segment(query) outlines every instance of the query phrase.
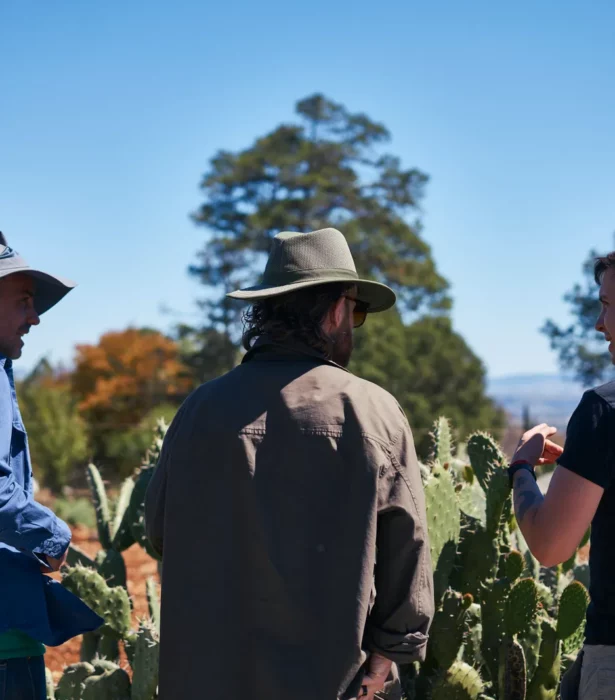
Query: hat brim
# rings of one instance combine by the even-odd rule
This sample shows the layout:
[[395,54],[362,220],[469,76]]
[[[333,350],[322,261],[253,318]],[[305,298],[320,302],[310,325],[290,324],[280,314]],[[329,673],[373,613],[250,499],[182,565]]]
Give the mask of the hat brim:
[[26,274],[36,279],[36,286],[34,296],[34,308],[39,316],[43,314],[54,306],[66,296],[76,285],[74,282],[60,277],[54,276],[39,270],[27,267],[5,270],[0,270],[0,277],[6,277],[13,274]]
[[256,301],[267,298],[276,297],[296,291],[300,289],[336,283],[352,284],[357,286],[357,299],[369,305],[368,313],[381,312],[390,309],[396,302],[396,294],[390,287],[378,282],[367,280],[332,277],[313,280],[305,280],[281,286],[256,285],[240,290],[235,291],[227,294],[228,297],[246,301]]

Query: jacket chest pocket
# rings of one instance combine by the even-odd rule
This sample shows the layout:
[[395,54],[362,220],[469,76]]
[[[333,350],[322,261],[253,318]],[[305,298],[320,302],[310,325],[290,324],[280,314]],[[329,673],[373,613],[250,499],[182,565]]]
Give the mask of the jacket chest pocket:
[[30,467],[27,455],[27,437],[25,431],[13,423],[10,453],[10,467],[14,478],[21,487],[27,490],[30,479]]

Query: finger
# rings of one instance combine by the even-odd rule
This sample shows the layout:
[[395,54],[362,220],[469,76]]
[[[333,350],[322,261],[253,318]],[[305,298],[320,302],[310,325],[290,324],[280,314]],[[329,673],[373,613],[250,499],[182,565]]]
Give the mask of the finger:
[[385,675],[369,675],[369,674],[364,677],[362,685],[370,690],[376,692],[383,688],[385,684],[388,673]]
[[547,439],[545,443],[545,450],[555,454],[561,454],[564,452],[564,448],[556,443],[552,441]]
[[528,441],[533,437],[538,434],[542,434],[543,430],[549,427],[546,423],[542,423],[527,431],[523,435],[521,439],[520,444],[522,444]]
[[538,432],[544,436],[546,438],[556,434],[558,432],[556,427],[546,425],[545,426],[541,428]]

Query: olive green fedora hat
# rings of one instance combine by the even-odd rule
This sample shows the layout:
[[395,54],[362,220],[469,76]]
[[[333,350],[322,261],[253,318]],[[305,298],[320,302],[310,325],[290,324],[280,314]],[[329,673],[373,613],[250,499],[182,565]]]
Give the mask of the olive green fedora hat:
[[341,232],[332,227],[307,233],[291,232],[281,232],[275,236],[262,279],[259,284],[227,294],[231,298],[252,301],[288,294],[299,289],[340,282],[350,283],[357,286],[357,298],[369,305],[368,312],[379,312],[391,308],[396,302],[395,292],[384,284],[359,278],[348,243]]

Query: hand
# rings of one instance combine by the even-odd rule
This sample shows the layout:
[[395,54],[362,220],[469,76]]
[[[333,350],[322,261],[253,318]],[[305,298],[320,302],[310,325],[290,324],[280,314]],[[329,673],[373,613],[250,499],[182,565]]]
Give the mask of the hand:
[[389,675],[392,665],[392,661],[376,653],[372,653],[368,661],[368,671],[363,680],[361,698],[367,698],[367,700],[373,700],[376,692],[382,690]]
[[[66,562],[68,549],[61,556],[60,558],[55,558],[45,555],[45,557],[50,567],[52,572],[58,571]],[[47,567],[41,566],[41,571],[44,573],[50,573]]]
[[557,432],[556,428],[543,423],[527,432],[522,437],[516,451],[512,461],[525,461],[529,463],[533,466],[554,463],[563,452],[563,448],[548,439]]

